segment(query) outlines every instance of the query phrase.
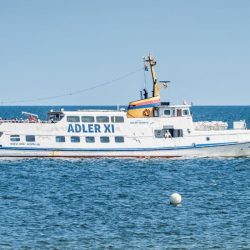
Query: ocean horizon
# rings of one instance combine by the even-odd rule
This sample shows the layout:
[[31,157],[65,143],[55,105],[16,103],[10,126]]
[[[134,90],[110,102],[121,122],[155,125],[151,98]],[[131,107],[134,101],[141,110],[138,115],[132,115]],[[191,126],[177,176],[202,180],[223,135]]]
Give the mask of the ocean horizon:
[[[94,159],[66,159],[40,158],[28,159],[15,158],[13,159],[0,159],[0,249],[250,249],[250,158],[204,158],[182,159],[118,159],[114,158]],[[247,126],[250,127],[250,106],[193,106],[191,110],[195,121],[206,120],[210,121],[217,120],[227,121],[231,127],[234,120],[246,120]],[[10,119],[21,116],[22,111],[38,114],[42,119],[46,119],[47,110],[62,108],[59,106],[0,106],[0,117]],[[183,200],[180,206],[175,207],[169,204],[169,196],[175,192],[180,193]],[[89,108],[91,106],[62,106],[66,110]],[[95,106],[95,108],[107,108],[107,106]]]

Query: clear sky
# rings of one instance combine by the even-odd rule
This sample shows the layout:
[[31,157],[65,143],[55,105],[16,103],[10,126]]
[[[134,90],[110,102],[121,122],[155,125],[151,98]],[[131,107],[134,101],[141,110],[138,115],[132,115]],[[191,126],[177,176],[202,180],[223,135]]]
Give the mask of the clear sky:
[[[246,0],[188,0],[104,0],[70,0],[66,1],[62,0],[0,0],[0,104],[5,105],[114,105],[118,104],[125,105],[130,101],[139,98],[139,91],[145,86],[144,75],[143,71],[104,87],[82,92],[80,91],[114,79],[143,67],[142,58],[150,52],[154,55],[158,63],[156,70],[158,80],[171,80],[170,88],[162,91],[162,100],[181,103],[184,99],[197,105],[250,105],[250,1]],[[63,95],[71,92],[78,93],[60,98],[27,102],[22,101]],[[146,76],[147,86],[151,92],[151,80],[147,71]]]

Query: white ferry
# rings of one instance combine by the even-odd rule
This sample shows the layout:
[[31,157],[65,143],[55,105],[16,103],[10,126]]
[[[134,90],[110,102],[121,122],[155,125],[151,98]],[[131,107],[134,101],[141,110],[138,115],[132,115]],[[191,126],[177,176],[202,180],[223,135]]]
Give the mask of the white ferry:
[[49,112],[47,121],[40,121],[36,115],[29,114],[30,118],[28,121],[20,120],[0,120],[0,157],[143,157],[162,157],[166,158],[173,157],[241,157],[250,155],[250,130],[247,130],[246,125],[244,121],[238,121],[234,122],[233,129],[228,129],[228,124],[224,122],[193,122],[192,116],[190,112],[190,106],[186,102],[182,105],[173,105],[168,102],[161,102],[160,95],[160,84],[157,80],[154,68],[156,62],[150,54],[144,62],[150,66],[153,83],[153,93],[150,98],[145,90],[140,100],[134,101],[129,103],[127,110],[89,110],[67,111],[62,110]]

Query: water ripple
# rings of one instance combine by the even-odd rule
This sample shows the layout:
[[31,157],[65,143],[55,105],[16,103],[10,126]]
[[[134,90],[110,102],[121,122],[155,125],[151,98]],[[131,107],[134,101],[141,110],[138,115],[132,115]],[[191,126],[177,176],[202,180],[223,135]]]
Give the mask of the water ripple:
[[[142,160],[124,159],[81,159],[77,160],[63,159],[26,159],[10,160],[6,159],[0,161],[0,218],[1,222],[0,231],[0,249],[77,249],[81,248],[100,249],[213,249],[217,248],[230,249],[250,249],[250,177],[250,158],[230,159],[208,159],[155,160],[147,159]],[[181,193],[183,200],[182,204],[177,207],[170,206],[168,198],[175,191]]]

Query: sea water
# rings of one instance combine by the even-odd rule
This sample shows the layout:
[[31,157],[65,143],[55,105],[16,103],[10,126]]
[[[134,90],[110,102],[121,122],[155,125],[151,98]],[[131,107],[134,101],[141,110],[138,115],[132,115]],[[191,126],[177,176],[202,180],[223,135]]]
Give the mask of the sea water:
[[[0,159],[0,249],[250,249],[250,158],[158,159],[36,159]],[[250,107],[231,107],[192,107],[194,120],[219,120],[228,121],[231,127],[233,120],[245,119],[250,126]],[[20,117],[20,112],[25,111],[39,114],[42,118],[51,107],[0,107],[0,116],[8,118]],[[169,204],[169,196],[174,192],[181,193],[183,201],[180,206],[174,207]],[[69,110],[79,107],[65,107]]]

